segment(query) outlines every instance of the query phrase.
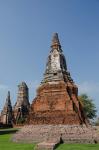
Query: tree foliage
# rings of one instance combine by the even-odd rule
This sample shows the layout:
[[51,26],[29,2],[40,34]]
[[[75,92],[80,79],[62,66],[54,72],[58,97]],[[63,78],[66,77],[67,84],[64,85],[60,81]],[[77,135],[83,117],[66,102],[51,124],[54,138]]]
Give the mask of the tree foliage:
[[96,116],[96,111],[97,113],[96,107],[93,101],[93,99],[91,99],[91,98],[86,95],[88,94],[81,94],[79,97],[79,99],[81,102],[83,106],[84,112],[89,119],[94,119]]
[[95,123],[96,126],[99,126],[99,119],[98,117]]

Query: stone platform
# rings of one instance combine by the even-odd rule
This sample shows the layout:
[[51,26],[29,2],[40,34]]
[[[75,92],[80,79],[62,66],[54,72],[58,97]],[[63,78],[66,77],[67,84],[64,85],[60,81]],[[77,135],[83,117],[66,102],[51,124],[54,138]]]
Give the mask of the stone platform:
[[60,143],[60,142],[56,140],[57,141],[53,140],[55,141],[51,140],[53,141],[42,142],[37,144],[35,148],[35,150],[54,150]]
[[37,143],[45,142],[47,143],[49,141],[63,141],[65,143],[97,143],[99,142],[99,135],[97,129],[90,126],[88,127],[84,125],[28,125],[26,126],[25,126],[12,137],[12,140],[16,142],[20,142]]

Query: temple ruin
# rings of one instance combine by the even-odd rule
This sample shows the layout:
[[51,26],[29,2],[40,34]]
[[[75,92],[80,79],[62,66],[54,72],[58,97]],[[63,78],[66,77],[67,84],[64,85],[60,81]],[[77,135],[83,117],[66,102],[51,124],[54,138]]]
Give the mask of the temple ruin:
[[70,125],[76,124],[80,124],[87,123],[87,120],[83,111],[83,108],[78,98],[78,88],[71,77],[70,73],[67,68],[67,65],[65,57],[59,40],[57,32],[53,36],[50,53],[47,60],[46,68],[43,79],[40,86],[38,87],[37,91],[37,95],[35,99],[33,101],[31,106],[31,110],[29,118],[30,123],[35,124],[72,124]]
[[22,83],[18,85],[18,91],[17,100],[13,108],[14,118],[14,123],[17,124],[25,123],[27,117],[29,112],[30,103],[29,102],[29,97],[28,88],[25,82],[22,82]]
[[18,132],[13,136],[13,141],[20,142],[25,141],[23,142],[40,143],[38,144],[37,145],[36,150],[54,149],[56,145],[62,142],[67,143],[94,143],[99,142],[99,134],[98,134],[96,129],[91,126],[88,121],[88,120],[83,111],[83,107],[78,98],[78,88],[71,77],[70,73],[67,68],[67,65],[65,57],[63,53],[59,39],[57,33],[55,33],[52,40],[51,48],[50,53],[47,60],[46,68],[43,79],[37,90],[37,92],[36,96],[33,100],[30,109],[27,122],[27,125],[25,126]]
[[8,90],[8,93],[4,107],[1,113],[1,122],[5,125],[11,125],[13,121],[13,119],[12,106],[10,97],[10,93]]

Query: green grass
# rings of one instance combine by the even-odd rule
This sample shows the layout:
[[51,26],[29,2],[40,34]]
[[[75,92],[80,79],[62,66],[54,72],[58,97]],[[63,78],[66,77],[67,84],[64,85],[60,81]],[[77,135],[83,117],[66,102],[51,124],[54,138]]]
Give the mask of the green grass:
[[1,128],[0,131],[8,131],[6,130],[10,131],[14,130],[14,131],[18,129],[16,128]]
[[64,144],[60,145],[57,149],[58,150],[99,150],[99,144]]
[[9,134],[3,134],[5,135],[0,135],[0,150],[33,150],[33,149],[35,145],[33,144],[17,143],[15,143],[11,141],[11,136],[13,135]]

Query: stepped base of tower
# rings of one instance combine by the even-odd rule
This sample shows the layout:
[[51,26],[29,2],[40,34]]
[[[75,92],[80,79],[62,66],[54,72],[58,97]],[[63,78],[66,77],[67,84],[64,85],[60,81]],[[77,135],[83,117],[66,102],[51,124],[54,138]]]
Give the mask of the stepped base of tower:
[[46,142],[51,141],[49,142],[58,141],[58,143],[61,139],[64,143],[90,143],[94,144],[95,143],[99,143],[99,134],[96,128],[90,127],[92,126],[87,127],[86,125],[26,125],[28,126],[24,126],[23,128],[13,135],[12,139],[14,142],[18,142],[35,143]]
[[40,86],[37,91],[37,96],[33,101],[31,107],[31,109],[28,120],[28,123],[33,124],[68,124],[72,125],[75,124],[79,125],[82,124],[87,123],[86,119],[84,116],[81,105],[77,97],[77,88],[74,84],[66,83],[63,81],[59,81],[61,82],[56,82],[46,83]]

